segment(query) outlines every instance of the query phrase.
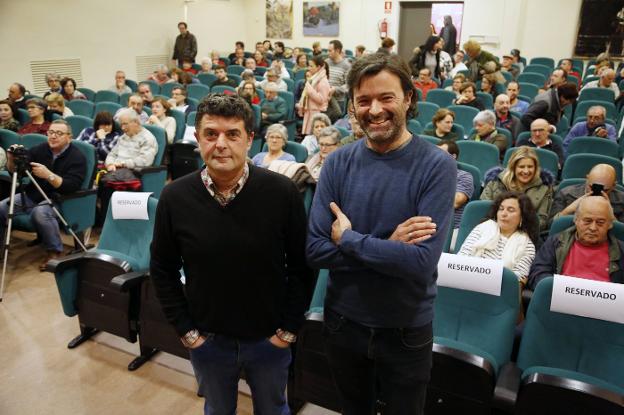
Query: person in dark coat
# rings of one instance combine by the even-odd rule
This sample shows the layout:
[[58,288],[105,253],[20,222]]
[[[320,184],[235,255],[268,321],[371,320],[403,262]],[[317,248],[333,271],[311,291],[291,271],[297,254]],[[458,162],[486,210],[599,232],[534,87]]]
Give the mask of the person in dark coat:
[[452,18],[449,14],[444,17],[444,26],[440,32],[440,36],[444,41],[444,46],[443,50],[452,56],[456,53],[457,49],[457,31],[456,27],[452,24]]

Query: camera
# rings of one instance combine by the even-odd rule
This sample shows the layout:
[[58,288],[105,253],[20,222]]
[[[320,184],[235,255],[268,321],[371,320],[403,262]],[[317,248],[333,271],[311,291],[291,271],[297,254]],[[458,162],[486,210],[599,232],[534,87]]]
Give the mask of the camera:
[[12,144],[7,150],[8,153],[12,154],[13,158],[13,162],[18,175],[24,175],[27,170],[30,170],[30,155],[28,151],[24,146],[17,144]]

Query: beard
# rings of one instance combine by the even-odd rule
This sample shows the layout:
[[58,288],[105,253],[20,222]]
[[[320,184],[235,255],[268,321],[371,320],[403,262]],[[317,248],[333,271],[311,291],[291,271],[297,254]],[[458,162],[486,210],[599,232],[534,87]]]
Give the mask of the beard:
[[368,139],[373,142],[380,143],[392,142],[400,139],[401,133],[403,128],[406,124],[406,117],[404,112],[395,113],[384,111],[383,113],[373,117],[367,114],[357,118],[361,128]]

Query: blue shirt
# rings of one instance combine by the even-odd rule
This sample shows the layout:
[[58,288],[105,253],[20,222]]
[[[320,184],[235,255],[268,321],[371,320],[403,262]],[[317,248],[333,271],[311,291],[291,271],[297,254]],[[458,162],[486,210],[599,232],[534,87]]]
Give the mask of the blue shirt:
[[[433,303],[436,293],[437,264],[453,219],[453,204],[456,185],[456,162],[448,155],[423,139],[413,136],[410,142],[398,149],[384,154],[377,153],[367,147],[366,140],[361,140],[337,150],[329,155],[323,167],[310,213],[307,253],[309,263],[314,267],[330,269],[325,306],[360,324],[372,327],[419,327],[433,321]],[[433,237],[414,245],[388,239],[399,224],[416,215],[431,217],[438,229]],[[333,200],[352,222],[352,230],[344,231],[339,247],[331,239],[331,225],[335,218],[328,206]]]
[[510,110],[518,113],[521,114],[521,115],[525,113],[529,106],[529,103],[525,101],[518,99],[516,104],[515,105],[510,107]]
[[[565,138],[563,142],[563,149],[566,156],[567,156],[568,147],[573,139],[578,137],[585,136],[593,136],[594,132],[589,130],[587,126],[587,122],[583,121],[575,124],[570,130]],[[617,133],[614,126],[610,124],[605,124],[605,128],[607,129],[607,137],[610,141],[617,142]]]
[[[264,159],[268,152],[262,152],[257,154],[253,157],[252,162],[255,166],[266,168],[270,167],[269,166],[264,164]],[[295,162],[296,160],[294,156],[289,153],[284,152],[277,160],[290,161]]]

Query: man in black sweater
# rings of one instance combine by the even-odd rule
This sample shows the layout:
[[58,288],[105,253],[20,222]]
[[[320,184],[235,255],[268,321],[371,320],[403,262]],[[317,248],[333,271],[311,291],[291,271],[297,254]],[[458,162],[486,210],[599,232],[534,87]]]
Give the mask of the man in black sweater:
[[[151,250],[151,277],[165,314],[189,350],[200,391],[205,398],[205,414],[235,414],[239,374],[243,369],[252,392],[255,410],[259,413],[290,414],[284,395],[291,355],[290,344],[294,342],[308,304],[308,288],[312,286],[311,273],[306,264],[304,255],[306,219],[302,198],[289,178],[247,164],[246,157],[252,142],[254,122],[252,108],[239,96],[209,94],[198,106],[196,121],[196,136],[206,168],[174,181],[165,188],[159,201]],[[181,284],[179,269],[184,267],[185,287]]]
[[[56,120],[51,123],[48,133],[48,142],[37,145],[28,150],[32,175],[42,189],[51,200],[55,201],[59,195],[78,191],[86,175],[86,159],[79,149],[71,144],[72,132],[68,123],[64,120]],[[16,193],[14,210],[16,214],[23,213],[29,213],[39,238],[47,251],[47,255],[39,267],[42,272],[48,260],[58,257],[62,254],[63,248],[58,221],[56,215],[33,184],[31,183],[24,188],[24,193]],[[9,197],[0,203],[0,235],[4,235],[5,228],[9,207]],[[7,161],[7,169],[12,172],[15,168],[13,154],[9,151]]]

